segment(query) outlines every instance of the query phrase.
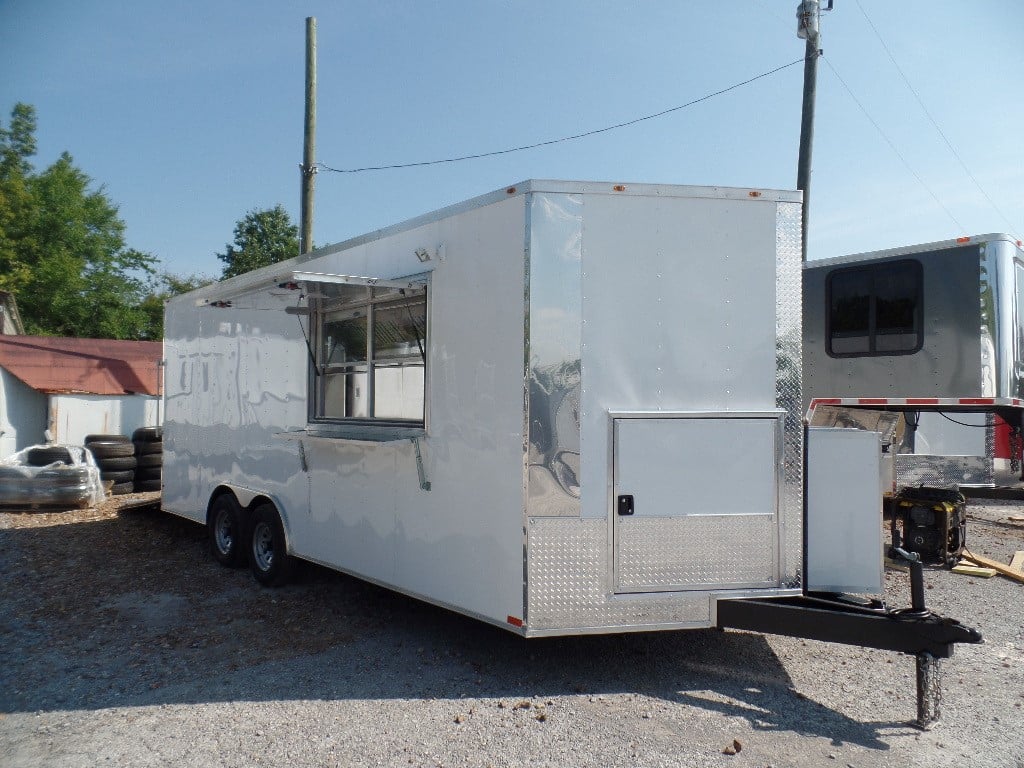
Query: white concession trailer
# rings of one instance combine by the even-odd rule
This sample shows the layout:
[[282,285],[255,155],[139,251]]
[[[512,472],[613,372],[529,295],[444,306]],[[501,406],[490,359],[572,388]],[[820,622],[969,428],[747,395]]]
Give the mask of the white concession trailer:
[[[948,657],[954,642],[978,641],[978,634],[947,620],[934,636],[879,606],[856,608],[856,631],[822,619],[835,614],[821,600],[798,616],[773,610],[811,590],[881,592],[881,524],[877,436],[857,430],[815,430],[809,443],[854,460],[810,462],[806,538],[821,543],[819,554],[805,552],[804,435],[801,393],[801,194],[763,189],[527,181],[434,213],[176,297],[167,304],[163,508],[208,526],[213,553],[225,565],[248,563],[261,583],[280,584],[294,558],[316,562],[528,636],[732,626],[863,644]],[[851,556],[852,541],[868,542]]]

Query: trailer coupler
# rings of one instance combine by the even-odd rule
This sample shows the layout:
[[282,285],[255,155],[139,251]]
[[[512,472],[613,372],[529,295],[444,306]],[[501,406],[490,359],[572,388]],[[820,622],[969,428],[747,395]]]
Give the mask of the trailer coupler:
[[937,615],[918,605],[906,610],[890,610],[878,601],[860,602],[847,597],[809,594],[788,598],[721,600],[717,602],[717,627],[738,629],[888,650],[914,655],[916,659],[917,705],[916,725],[924,730],[938,720],[941,689],[938,660],[951,657],[955,643],[979,643],[984,640],[979,632],[954,620]]

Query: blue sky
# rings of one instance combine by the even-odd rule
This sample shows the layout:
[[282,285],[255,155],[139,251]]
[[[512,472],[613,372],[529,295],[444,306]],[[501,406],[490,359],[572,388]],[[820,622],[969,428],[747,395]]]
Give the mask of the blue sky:
[[[66,150],[120,207],[130,246],[155,254],[171,272],[218,275],[222,265],[215,256],[232,238],[233,225],[249,210],[283,204],[297,222],[302,129],[305,16],[317,17],[319,56],[318,161],[339,168],[418,161],[496,150],[598,128],[681,104],[803,57],[803,42],[795,36],[795,0],[638,2],[493,0],[431,2],[149,2],[0,0],[0,113],[5,124],[15,101],[31,102],[38,109],[39,168]],[[824,16],[811,199],[810,258],[816,258],[997,231],[1024,236],[1024,5],[1017,0],[903,0],[835,0],[836,10]],[[528,178],[795,188],[803,68],[798,65],[697,106],[601,136],[520,153],[448,165],[350,175],[318,175],[314,240],[320,245],[336,242]],[[933,117],[994,204],[986,200],[943,141],[895,69],[865,16],[869,17]],[[870,116],[866,116],[835,75],[837,71]]]

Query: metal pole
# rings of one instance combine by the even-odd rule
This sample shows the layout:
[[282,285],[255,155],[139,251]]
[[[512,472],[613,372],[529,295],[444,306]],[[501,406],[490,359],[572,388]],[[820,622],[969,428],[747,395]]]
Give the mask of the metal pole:
[[316,80],[316,17],[306,17],[305,103],[304,140],[303,163],[301,167],[301,214],[300,253],[307,253],[313,250],[313,217],[316,165],[315,160],[316,96],[317,85]]
[[806,39],[801,129],[798,165],[797,188],[803,192],[802,221],[802,261],[806,262],[809,212],[811,165],[818,56],[820,55],[820,6],[818,0],[804,0],[798,8],[798,36]]

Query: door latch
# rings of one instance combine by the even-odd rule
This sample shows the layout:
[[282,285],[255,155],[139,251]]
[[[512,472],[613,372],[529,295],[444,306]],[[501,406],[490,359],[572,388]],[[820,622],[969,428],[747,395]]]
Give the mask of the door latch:
[[634,497],[631,495],[620,495],[617,499],[617,513],[620,515],[634,515]]

